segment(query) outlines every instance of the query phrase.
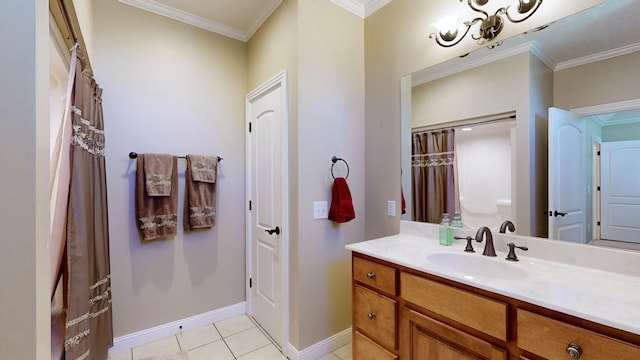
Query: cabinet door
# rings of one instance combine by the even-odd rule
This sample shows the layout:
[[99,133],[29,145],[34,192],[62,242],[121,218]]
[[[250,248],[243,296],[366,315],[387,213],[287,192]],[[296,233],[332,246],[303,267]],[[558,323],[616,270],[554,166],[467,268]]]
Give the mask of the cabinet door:
[[358,360],[396,360],[398,359],[396,355],[388,351],[373,341],[362,334],[356,330],[352,346],[353,348],[353,359]]
[[480,360],[507,359],[508,354],[506,350],[433,319],[407,308],[402,308],[400,315],[400,358],[404,360],[464,360],[475,359]]

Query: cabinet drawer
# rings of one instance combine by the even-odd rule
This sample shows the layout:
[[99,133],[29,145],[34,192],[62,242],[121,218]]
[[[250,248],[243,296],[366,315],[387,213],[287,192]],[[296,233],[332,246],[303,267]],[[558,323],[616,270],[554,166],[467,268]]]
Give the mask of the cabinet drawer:
[[354,288],[354,304],[353,309],[354,317],[353,322],[356,328],[361,330],[376,342],[384,346],[389,349],[396,349],[396,309],[397,305],[396,301],[361,286],[357,285]]
[[374,360],[398,360],[397,356],[381,347],[370,339],[365,336],[357,331],[355,333],[353,347],[353,359]]
[[640,348],[635,346],[594,332],[524,310],[517,309],[517,343],[519,348],[550,360],[559,359],[570,359],[566,352],[566,350],[570,344],[577,344],[583,350],[580,358],[585,360],[608,359],[625,360],[640,359]]
[[501,340],[507,341],[507,319],[508,305],[504,303],[475,294],[408,273],[402,272],[400,281],[401,297],[405,300],[419,306],[485,333]]
[[375,287],[375,288],[393,295],[396,295],[396,270],[390,267],[357,257],[353,257],[353,277],[356,281]]

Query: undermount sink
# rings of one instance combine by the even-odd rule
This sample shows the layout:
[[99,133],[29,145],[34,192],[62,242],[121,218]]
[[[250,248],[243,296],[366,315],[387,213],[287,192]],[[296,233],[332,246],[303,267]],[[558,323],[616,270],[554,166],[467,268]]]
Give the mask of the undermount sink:
[[428,255],[427,260],[433,264],[459,273],[465,277],[470,279],[477,278],[509,280],[515,280],[527,278],[529,274],[524,270],[519,268],[517,263],[511,263],[499,257],[488,257],[478,254],[441,252]]

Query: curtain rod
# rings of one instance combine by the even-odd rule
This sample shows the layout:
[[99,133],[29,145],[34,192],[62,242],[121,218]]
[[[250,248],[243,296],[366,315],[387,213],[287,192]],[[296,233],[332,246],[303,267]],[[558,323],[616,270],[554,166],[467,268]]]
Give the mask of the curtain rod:
[[71,49],[75,44],[79,44],[80,48],[84,51],[85,55],[83,61],[86,67],[92,69],[87,48],[82,35],[80,26],[76,11],[72,0],[49,0],[49,10],[54,19],[57,26],[64,39],[67,49]]
[[412,133],[418,132],[429,131],[438,131],[449,130],[462,127],[474,125],[486,124],[498,122],[502,121],[515,120],[517,115],[514,113],[504,113],[492,116],[480,117],[463,120],[455,121],[447,123],[441,123],[432,125],[428,125],[414,128],[410,129]]
[[[130,159],[136,159],[138,156],[139,155],[135,152],[130,152],[128,156],[129,156]],[[219,156],[217,157],[218,161],[222,161],[223,159],[223,158]],[[185,159],[186,159],[186,156],[178,156],[178,158]]]

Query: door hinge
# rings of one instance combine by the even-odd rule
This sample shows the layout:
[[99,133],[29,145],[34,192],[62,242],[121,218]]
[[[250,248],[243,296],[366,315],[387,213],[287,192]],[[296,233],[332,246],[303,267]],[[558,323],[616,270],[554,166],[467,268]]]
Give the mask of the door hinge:
[[249,122],[249,131],[251,134],[252,130],[252,124],[253,123]]
[[601,155],[601,151],[597,151],[597,155],[600,156]]
[[597,223],[597,226],[601,226],[601,222],[599,220]]
[[252,278],[249,278],[249,287],[252,288]]
[[601,191],[601,187],[599,186],[597,186],[597,191]]
[[252,209],[252,202],[250,199],[249,204],[249,211],[253,210]]

